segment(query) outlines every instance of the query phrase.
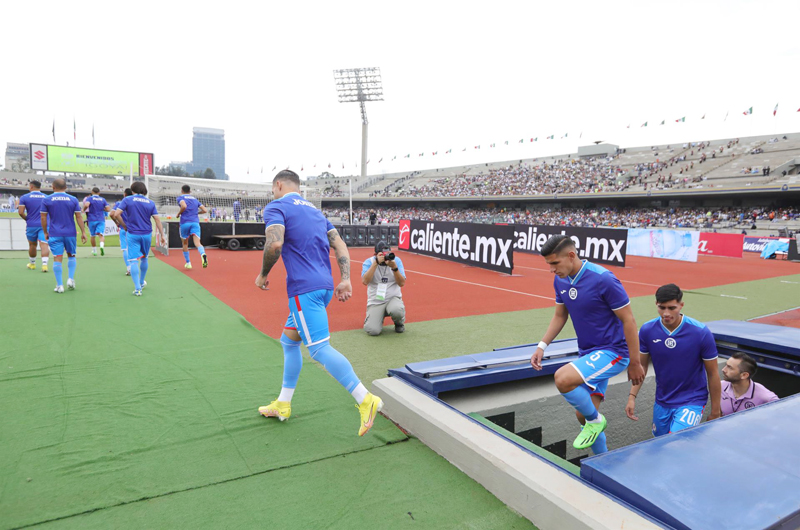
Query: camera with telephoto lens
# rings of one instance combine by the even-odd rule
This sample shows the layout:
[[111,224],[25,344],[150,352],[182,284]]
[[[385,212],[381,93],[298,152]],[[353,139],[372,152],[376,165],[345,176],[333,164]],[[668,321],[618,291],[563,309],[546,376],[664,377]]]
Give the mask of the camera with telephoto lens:
[[395,259],[395,254],[392,252],[384,253],[386,252],[382,253],[384,257],[384,262],[380,263],[378,264],[384,266],[388,266],[387,262]]

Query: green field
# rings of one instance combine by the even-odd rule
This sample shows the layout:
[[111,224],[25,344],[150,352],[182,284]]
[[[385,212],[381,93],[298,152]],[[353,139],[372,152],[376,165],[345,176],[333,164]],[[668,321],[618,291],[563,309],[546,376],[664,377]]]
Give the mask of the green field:
[[[59,528],[409,528],[533,529],[531,523],[515,514],[478,484],[381,416],[369,436],[357,437],[358,417],[351,398],[322,368],[307,357],[288,423],[260,417],[255,409],[271,400],[281,381],[283,357],[280,346],[184,274],[154,258],[143,297],[131,297],[132,282],[124,276],[117,248],[106,256],[79,260],[76,291],[54,295],[52,276],[26,271],[24,259],[0,259],[0,320],[7,331],[0,345],[0,400],[3,404],[3,423],[0,432],[0,528],[39,526]],[[360,330],[334,332],[331,343],[349,357],[363,382],[385,377],[387,370],[404,364],[535,341],[547,327],[553,308],[411,323],[405,333],[368,337]],[[800,282],[800,274],[687,292],[686,313],[701,320],[746,319],[799,305],[784,281]],[[643,322],[655,316],[651,296],[632,300],[637,321]]]

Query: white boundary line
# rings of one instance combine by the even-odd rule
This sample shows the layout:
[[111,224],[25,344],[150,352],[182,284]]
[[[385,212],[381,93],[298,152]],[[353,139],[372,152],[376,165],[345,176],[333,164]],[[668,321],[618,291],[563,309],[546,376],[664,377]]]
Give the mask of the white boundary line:
[[482,284],[441,276],[421,272],[408,269],[406,269],[407,272],[411,272],[417,274],[451,281],[461,283],[497,290],[543,299],[547,300],[554,301],[554,298],[528,293]]
[[[661,287],[661,285],[639,282],[629,280],[625,280],[619,279],[623,283],[627,283],[647,286],[656,287]],[[546,269],[541,269],[532,267],[528,267],[515,265],[514,268],[520,268],[550,273],[550,271]]]
[[750,321],[755,320],[772,316],[788,312],[793,311],[800,309],[800,306],[797,307],[788,309],[772,313],[754,317],[747,320]]

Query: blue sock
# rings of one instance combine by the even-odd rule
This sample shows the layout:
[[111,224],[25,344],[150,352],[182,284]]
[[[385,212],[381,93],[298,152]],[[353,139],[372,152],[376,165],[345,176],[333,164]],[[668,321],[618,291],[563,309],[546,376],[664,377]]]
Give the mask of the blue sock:
[[77,260],[75,256],[71,257],[68,257],[68,273],[69,279],[74,279],[74,276],[77,264]]
[[123,253],[123,257],[126,267],[126,268],[130,267],[130,264],[128,260],[128,254],[127,249],[123,249],[122,251]]
[[302,367],[303,361],[300,345],[301,341],[295,341],[283,334],[280,340],[284,354],[284,363],[282,387],[294,389],[297,384]]
[[144,282],[148,269],[149,265],[149,261],[146,257],[141,259],[140,266],[141,282]]
[[201,255],[205,254],[205,250],[203,246],[201,245],[202,246],[198,246],[197,249],[200,255],[203,256]]
[[190,262],[190,254],[188,251],[184,251],[183,253],[184,259],[185,257],[185,262],[188,263]]
[[350,362],[339,352],[332,347],[327,340],[324,342],[311,347],[311,358],[321,363],[330,374],[343,386],[350,392],[361,382],[354,372]]
[[135,290],[141,290],[140,271],[139,264],[137,260],[132,260],[134,261],[129,262],[131,267],[131,276],[135,286]]
[[606,433],[602,432],[596,439],[595,443],[591,447],[592,451],[595,455],[607,452],[608,450],[606,440]]
[[598,416],[598,412],[592,401],[590,393],[585,387],[580,386],[569,392],[561,394],[578,412],[579,412],[589,421],[596,419]]
[[62,262],[55,261],[53,265],[53,271],[57,282],[57,286],[63,286],[63,281]]

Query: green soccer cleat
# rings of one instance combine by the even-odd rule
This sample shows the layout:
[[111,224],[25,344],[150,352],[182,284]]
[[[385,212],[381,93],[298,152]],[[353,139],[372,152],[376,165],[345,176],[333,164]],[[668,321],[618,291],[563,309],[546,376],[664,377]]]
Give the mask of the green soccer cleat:
[[104,256],[104,247],[100,247],[100,250],[101,256]]
[[265,406],[259,407],[258,411],[262,416],[269,417],[276,417],[281,421],[287,420],[291,415],[291,402],[283,402],[276,400]]
[[370,393],[368,393],[363,402],[355,407],[360,411],[361,421],[359,432],[359,436],[362,436],[368,432],[372,427],[377,414],[381,411],[383,404],[382,399]]
[[191,270],[192,268],[192,267],[191,263],[187,263],[189,262],[185,263],[184,268],[187,270]]
[[572,446],[577,449],[585,449],[593,445],[599,435],[606,429],[607,421],[605,417],[601,414],[598,415],[600,421],[592,423],[587,421],[581,432],[575,440]]

